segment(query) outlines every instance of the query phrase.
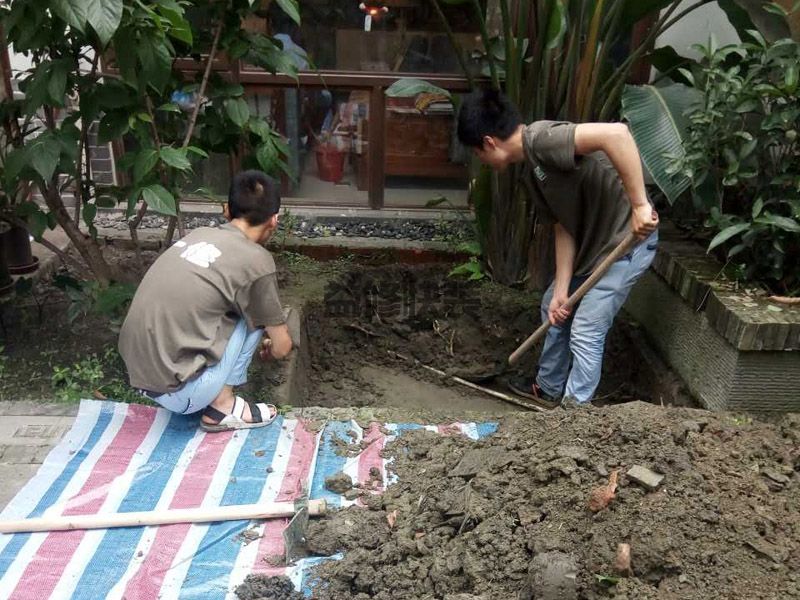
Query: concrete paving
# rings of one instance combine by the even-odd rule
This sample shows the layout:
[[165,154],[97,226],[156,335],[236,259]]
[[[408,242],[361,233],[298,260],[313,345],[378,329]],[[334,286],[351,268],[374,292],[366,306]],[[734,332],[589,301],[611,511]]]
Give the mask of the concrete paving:
[[51,404],[28,402],[0,402],[0,491],[0,508],[4,508],[16,494],[36,472],[50,451],[62,438],[71,427],[79,406],[75,404]]

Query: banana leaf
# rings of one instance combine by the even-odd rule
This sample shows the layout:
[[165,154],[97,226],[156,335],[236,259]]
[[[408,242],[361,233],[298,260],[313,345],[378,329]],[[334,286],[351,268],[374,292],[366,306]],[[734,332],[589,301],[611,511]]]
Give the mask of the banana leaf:
[[687,110],[698,104],[702,98],[699,90],[678,83],[663,87],[646,86],[626,86],[622,98],[622,115],[628,122],[646,168],[656,183],[672,204],[690,185],[690,179],[684,176],[669,174],[668,168],[674,159],[683,155],[683,139],[686,129],[687,120],[684,116]]
[[768,42],[791,37],[791,33],[788,21],[785,16],[765,10],[765,6],[772,3],[764,0],[718,0],[718,4],[726,14],[742,40],[748,39],[746,32],[750,30],[758,30]]

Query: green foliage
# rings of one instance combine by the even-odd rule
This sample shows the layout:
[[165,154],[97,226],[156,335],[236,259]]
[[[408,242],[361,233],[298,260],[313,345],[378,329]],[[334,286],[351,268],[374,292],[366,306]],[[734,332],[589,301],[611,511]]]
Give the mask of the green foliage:
[[91,397],[100,382],[104,377],[103,364],[94,354],[66,367],[54,366],[51,378],[51,383],[56,392],[58,399],[62,401],[75,401],[85,398]]
[[484,279],[487,276],[482,263],[477,257],[472,257],[469,261],[457,266],[450,271],[449,276],[466,276],[469,281],[476,281]]
[[[297,69],[275,38],[242,30],[241,21],[258,10],[257,3],[246,0],[184,2],[173,0],[12,0],[0,6],[0,23],[15,51],[30,56],[33,66],[18,77],[24,101],[6,100],[0,107],[0,120],[19,124],[21,131],[2,152],[3,164],[2,183],[6,199],[33,185],[48,199],[48,210],[27,206],[22,216],[36,235],[59,222],[102,284],[119,277],[103,259],[95,240],[84,241],[77,224],[84,223],[94,235],[93,221],[98,207],[125,202],[131,214],[141,200],[153,210],[172,217],[178,213],[180,193],[192,173],[193,165],[211,152],[242,154],[246,163],[249,159],[274,175],[289,171],[284,160],[290,149],[267,121],[251,116],[242,86],[225,81],[222,74],[213,72],[202,90],[202,80],[213,36],[219,37],[215,52],[237,60],[241,58],[268,70],[296,77]],[[126,137],[126,146],[135,148],[117,166],[129,170],[130,182],[119,188],[98,183],[87,168],[91,158],[85,143],[89,126],[98,121],[100,142]],[[74,188],[82,214],[64,210],[62,192]],[[173,99],[176,92],[204,105],[204,110],[182,109]],[[296,22],[300,19],[298,0],[281,0],[278,4]],[[193,72],[177,69],[177,60],[200,62],[201,67]],[[0,200],[0,210],[11,202]]]
[[67,366],[53,365],[50,377],[50,383],[57,399],[64,402],[75,402],[84,398],[107,398],[117,401],[125,402],[146,403],[147,399],[139,394],[123,379],[125,371],[124,364],[116,348],[109,346],[100,354],[92,354],[84,357]]
[[[483,49],[470,57],[479,63],[482,75],[490,77],[493,86],[504,91],[519,108],[524,120],[553,119],[580,122],[611,119],[618,114],[623,89],[634,66],[650,54],[654,40],[663,32],[705,3],[682,3],[678,0],[631,0],[587,2],[580,0],[546,0],[520,3],[503,0],[488,4],[472,0],[434,0],[434,4],[471,4],[480,28]],[[508,284],[520,283],[528,273],[527,259],[536,220],[531,199],[521,183],[526,166],[518,165],[497,176],[473,169],[474,176],[470,188],[470,201],[475,210],[486,260],[496,281]],[[729,15],[737,15],[738,22],[772,35],[786,27],[785,16],[761,10],[764,3],[748,0],[725,0]],[[656,21],[637,46],[628,48],[625,59],[617,59],[610,50],[630,41],[632,25],[652,15]],[[673,51],[662,50],[654,56],[664,70],[673,71],[690,62]],[[450,37],[469,77],[471,71],[455,38]],[[490,22],[499,23],[498,34],[490,33]],[[660,154],[656,162],[665,162],[664,156]],[[671,191],[672,196],[678,192],[678,186]],[[486,14],[493,9],[500,14]]]
[[299,218],[297,214],[293,213],[287,208],[286,208],[281,216],[279,220],[280,226],[280,231],[281,239],[280,243],[281,249],[285,248],[288,236],[291,235],[298,224]]
[[100,315],[119,320],[123,317],[136,291],[136,287],[131,284],[113,282],[107,286],[101,285],[95,281],[80,281],[68,276],[58,275],[54,280],[55,285],[65,292],[70,301],[67,311],[67,317],[70,324],[78,318],[90,314]]
[[[751,42],[720,47],[711,44],[697,47],[703,56],[700,68],[689,74],[703,98],[702,104],[687,113],[689,124],[684,143],[685,155],[673,162],[669,172],[691,179],[694,208],[705,219],[704,224],[714,236],[708,249],[720,251],[735,266],[740,277],[748,280],[759,279],[780,294],[797,293],[800,289],[800,147],[797,140],[800,123],[800,82],[798,76],[800,44],[790,39],[782,39],[770,44],[758,32],[750,32]],[[737,63],[731,66],[727,58],[734,55]]]
[[617,576],[613,576],[597,574],[595,576],[597,582],[602,585],[609,586],[614,586],[618,584],[621,578]]
[[686,176],[677,176],[669,172],[670,163],[676,158],[684,156],[683,139],[687,126],[686,112],[699,104],[702,96],[698,90],[679,83],[661,87],[651,86],[627,86],[622,97],[622,111],[624,118],[629,122],[644,164],[671,204],[691,186],[691,179]]

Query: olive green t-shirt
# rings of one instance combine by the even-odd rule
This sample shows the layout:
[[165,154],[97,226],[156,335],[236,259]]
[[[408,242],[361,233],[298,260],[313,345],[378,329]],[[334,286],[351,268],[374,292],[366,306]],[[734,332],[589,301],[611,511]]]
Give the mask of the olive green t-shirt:
[[274,259],[266,249],[250,240],[235,226],[227,224],[217,228],[201,228],[194,230],[163,253],[148,270],[137,291],[120,332],[119,349],[128,370],[131,386],[157,393],[173,392],[205,368],[220,361],[237,322],[243,318],[250,330],[285,323],[278,293]]
[[540,221],[547,223],[560,223],[575,239],[576,251],[573,273],[577,276],[588,275],[599,262],[621,242],[630,230],[631,204],[618,173],[604,152],[597,152],[583,156],[575,156],[575,124],[566,122],[538,121],[526,127],[523,133],[523,145],[529,167],[526,174],[526,184],[531,193]]

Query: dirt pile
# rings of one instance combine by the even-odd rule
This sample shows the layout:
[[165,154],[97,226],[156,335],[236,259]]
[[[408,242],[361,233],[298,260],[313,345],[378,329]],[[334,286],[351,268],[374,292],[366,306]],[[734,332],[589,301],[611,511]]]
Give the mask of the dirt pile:
[[240,600],[305,600],[305,596],[301,593],[295,591],[291,580],[287,577],[278,577],[268,578],[250,575],[245,580],[241,585],[236,588],[235,592]]
[[[505,420],[496,436],[477,442],[420,431],[408,432],[387,448],[400,481],[370,502],[370,508],[351,508],[311,525],[309,547],[323,554],[344,550],[344,559],[322,564],[314,573],[323,583],[314,594],[320,600],[399,600],[592,599],[596,598],[753,599],[800,598],[800,416],[791,416],[774,425],[744,418],[687,409],[665,409],[641,402],[606,408],[517,415]],[[593,489],[606,485],[613,471],[619,472],[618,486],[607,506],[593,513],[587,506]],[[630,554],[630,567],[619,554],[622,549]]]
[[[378,365],[422,379],[444,383],[440,378],[397,358],[399,354],[449,373],[464,376],[486,373],[505,363],[507,357],[539,324],[539,300],[537,295],[490,284],[471,282],[448,277],[450,267],[391,265],[377,268],[358,267],[336,279],[328,286],[323,303],[306,307],[306,320],[311,358],[310,396],[314,406],[371,406],[382,392],[363,372],[364,365]],[[597,396],[616,402],[637,399],[671,402],[679,391],[663,389],[674,384],[661,364],[655,369],[643,356],[633,339],[637,332],[623,319],[619,319],[608,340],[602,383]],[[534,373],[539,348],[524,357],[518,366],[517,373]]]

